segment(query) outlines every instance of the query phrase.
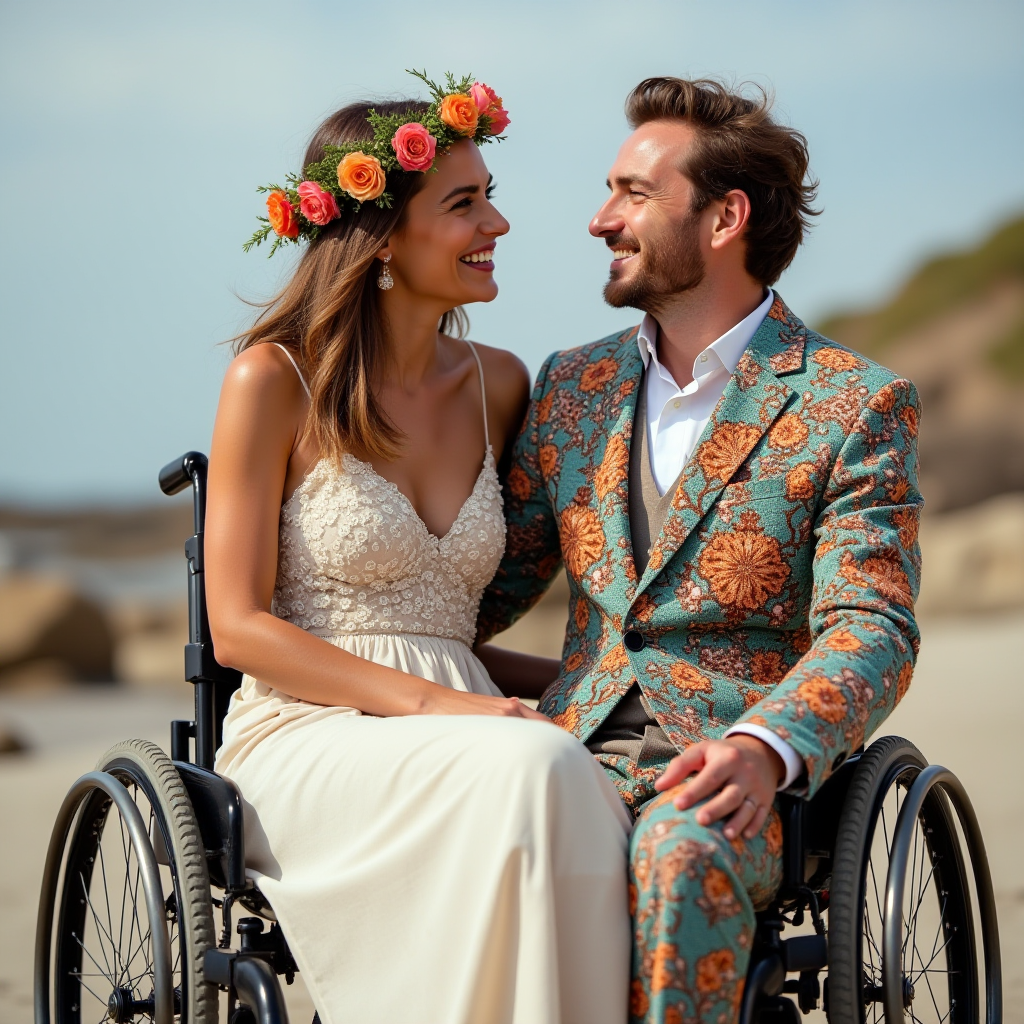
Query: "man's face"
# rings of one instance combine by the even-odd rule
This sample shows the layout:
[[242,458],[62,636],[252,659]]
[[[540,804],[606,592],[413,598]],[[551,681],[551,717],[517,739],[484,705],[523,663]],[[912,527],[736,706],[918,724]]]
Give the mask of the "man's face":
[[591,234],[604,239],[612,254],[610,276],[604,291],[605,300],[614,307],[628,306],[655,313],[671,295],[697,287],[704,278],[705,266],[701,243],[702,215],[693,210],[693,186],[679,168],[685,165],[686,153],[693,142],[694,132],[688,125],[675,121],[653,121],[640,126],[623,144],[609,174],[610,196],[589,225]]

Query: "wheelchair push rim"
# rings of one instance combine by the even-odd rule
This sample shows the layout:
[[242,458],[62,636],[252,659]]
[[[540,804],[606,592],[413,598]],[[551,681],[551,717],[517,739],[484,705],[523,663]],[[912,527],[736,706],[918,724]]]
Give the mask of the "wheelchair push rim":
[[191,808],[172,764],[156,745],[136,740],[115,745],[100,761],[99,770],[81,777],[69,793],[54,830],[44,875],[36,945],[36,1024],[50,1024],[51,1000],[55,1024],[82,1024],[99,1021],[207,1024],[216,1021],[216,991],[202,980],[201,961],[214,931],[208,881],[201,844],[195,850],[183,849]]

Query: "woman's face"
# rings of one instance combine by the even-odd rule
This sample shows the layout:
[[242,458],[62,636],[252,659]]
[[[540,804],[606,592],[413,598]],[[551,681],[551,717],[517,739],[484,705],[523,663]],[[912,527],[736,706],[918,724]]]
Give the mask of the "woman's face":
[[435,299],[447,309],[458,305],[493,300],[499,291],[493,276],[495,239],[509,231],[509,225],[490,201],[490,176],[477,146],[468,140],[454,145],[435,161],[436,171],[426,171],[423,187],[408,203],[402,227],[390,237],[388,249],[393,257],[388,265],[396,286],[388,298],[401,298],[402,294],[423,299]]

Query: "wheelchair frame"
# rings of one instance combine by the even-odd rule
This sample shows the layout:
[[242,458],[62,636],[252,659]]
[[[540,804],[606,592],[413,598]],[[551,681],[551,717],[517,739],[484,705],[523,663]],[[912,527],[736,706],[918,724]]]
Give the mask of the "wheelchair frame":
[[[211,886],[210,900],[222,913],[218,947],[206,950],[203,963],[204,979],[228,991],[230,1024],[288,1024],[279,975],[290,984],[298,970],[276,921],[265,932],[262,918],[248,917],[238,920],[239,948],[231,948],[233,910],[237,904],[258,915],[269,906],[246,876],[242,796],[232,781],[213,772],[215,752],[221,742],[223,717],[242,674],[217,663],[209,626],[204,585],[204,536],[207,458],[194,450],[164,467],[159,476],[161,490],[171,496],[192,485],[195,533],[184,544],[188,567],[189,639],[185,649],[185,678],[194,685],[195,720],[171,722],[171,759],[189,797],[204,848]],[[829,965],[829,941],[822,917],[829,900],[828,887],[848,790],[864,751],[859,751],[843,763],[810,801],[780,793],[778,803],[783,823],[782,885],[768,909],[759,913],[739,1016],[740,1024],[799,1021],[797,1008],[784,994],[795,994],[804,1013],[817,1006],[822,993],[818,974]],[[995,903],[980,828],[963,787],[947,769],[935,766],[915,769],[895,827],[886,882],[881,986],[869,993],[873,1002],[882,1003],[888,1024],[904,1020],[907,992],[899,970],[883,971],[884,963],[901,962],[904,922],[901,910],[911,844],[922,807],[929,801],[956,812],[973,865],[984,951],[986,1020],[991,1024],[1001,1021],[1001,977]],[[157,856],[127,791],[115,777],[96,771],[80,778],[69,793],[57,821],[46,862],[36,939],[35,1024],[49,1024],[50,951],[54,919],[53,901],[66,837],[85,791],[99,788],[124,812],[142,851],[143,871],[153,875]],[[166,934],[155,939],[153,1017],[157,1024],[170,1024],[173,1015],[169,1001],[170,969]],[[809,914],[815,934],[781,938],[787,925],[801,925]],[[148,915],[151,922],[161,919],[155,906]],[[214,899],[212,887],[223,891],[223,900]],[[951,1019],[974,1022],[951,1012]]]

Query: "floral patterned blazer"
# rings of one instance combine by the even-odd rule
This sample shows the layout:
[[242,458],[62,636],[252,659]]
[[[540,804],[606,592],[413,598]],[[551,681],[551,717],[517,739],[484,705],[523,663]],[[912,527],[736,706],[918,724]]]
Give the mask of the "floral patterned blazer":
[[666,734],[678,748],[721,735],[737,721],[761,725],[788,741],[803,758],[807,773],[792,789],[810,796],[890,713],[909,685],[919,642],[913,607],[919,584],[918,524],[922,502],[917,483],[918,398],[912,383],[811,331],[777,298],[737,366],[684,471],[644,575],[638,579],[631,548],[627,495],[630,437],[643,367],[634,329],[548,358],[540,373],[506,484],[507,550],[480,606],[479,642],[507,628],[539,599],[564,560],[572,596],[560,678],[542,695],[541,710],[585,742],[636,679]]

